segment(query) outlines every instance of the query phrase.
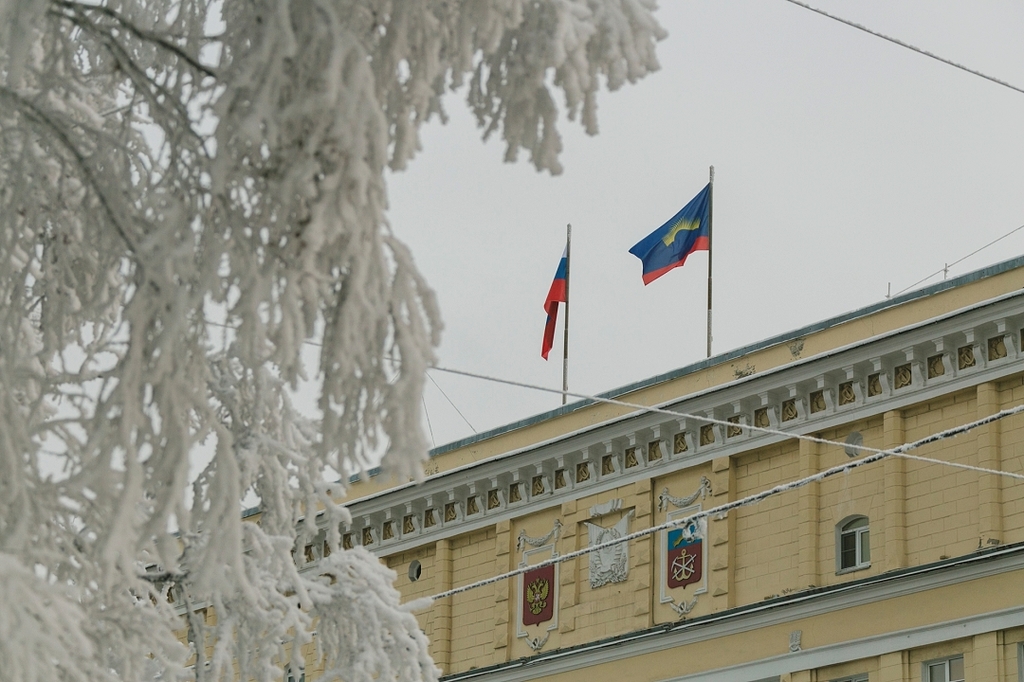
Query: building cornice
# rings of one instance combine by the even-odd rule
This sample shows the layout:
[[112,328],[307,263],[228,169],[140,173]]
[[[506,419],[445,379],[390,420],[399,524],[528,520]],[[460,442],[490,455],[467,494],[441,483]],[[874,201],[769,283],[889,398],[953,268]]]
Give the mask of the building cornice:
[[428,542],[492,526],[499,521],[519,517],[569,501],[783,441],[791,436],[750,432],[742,425],[762,425],[796,435],[819,432],[963,390],[1024,371],[1024,355],[1019,347],[1024,319],[1024,292],[1014,292],[945,315],[672,400],[655,406],[682,413],[736,421],[736,429],[641,410],[544,442],[432,476],[419,485],[408,484],[347,503],[354,522],[344,532],[350,544],[362,544],[382,557],[408,550]]

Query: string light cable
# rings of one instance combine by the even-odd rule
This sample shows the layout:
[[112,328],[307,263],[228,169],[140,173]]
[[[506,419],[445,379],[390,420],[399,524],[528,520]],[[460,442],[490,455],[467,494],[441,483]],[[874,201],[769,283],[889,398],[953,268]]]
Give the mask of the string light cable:
[[[560,555],[526,567],[522,567],[433,595],[429,600],[434,601],[509,579],[540,568],[575,559],[618,544],[650,536],[656,533],[693,524],[706,528],[706,520],[711,517],[724,518],[732,510],[756,504],[768,498],[892,457],[899,457],[925,463],[937,464],[1020,480],[1024,480],[1024,475],[908,454],[913,450],[932,443],[951,438],[1011,416],[1024,413],[1024,403],[968,423],[957,426],[890,449],[878,449],[847,444],[814,437],[748,425],[740,425],[744,428],[822,444],[853,448],[870,454],[860,459],[848,462],[799,479],[784,483],[748,496],[679,519],[675,519],[582,549]],[[566,395],[678,417],[687,417],[712,423],[738,425],[708,417],[688,414],[621,401],[565,391]],[[446,368],[434,367],[440,371],[555,393],[563,391]]]
[[857,23],[829,13],[823,10],[814,7],[798,0],[787,0],[785,1],[874,36],[933,59],[973,75],[977,76],[1020,93],[1024,94],[1024,89],[999,79],[917,47],[893,37],[884,34]]

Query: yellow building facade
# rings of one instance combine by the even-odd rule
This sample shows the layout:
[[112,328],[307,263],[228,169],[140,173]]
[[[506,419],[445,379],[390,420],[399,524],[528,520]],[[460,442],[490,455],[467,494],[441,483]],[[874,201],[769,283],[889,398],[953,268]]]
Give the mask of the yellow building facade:
[[[1024,404],[1024,259],[1013,260],[610,392],[604,397],[654,409],[582,401],[433,451],[424,483],[388,487],[381,476],[353,485],[348,505],[354,520],[343,541],[368,547],[398,573],[398,585],[406,599],[430,596],[520,570],[519,574],[439,599],[418,617],[446,679],[488,682],[641,680],[647,682],[791,680],[803,682],[1024,681],[1024,481],[977,469],[1024,474],[1024,414],[1011,416],[920,447],[909,453],[965,467],[890,456],[798,487],[792,483],[871,456],[856,445],[884,451]],[[764,499],[695,522],[684,520],[761,493]],[[682,525],[644,533],[674,520]]]

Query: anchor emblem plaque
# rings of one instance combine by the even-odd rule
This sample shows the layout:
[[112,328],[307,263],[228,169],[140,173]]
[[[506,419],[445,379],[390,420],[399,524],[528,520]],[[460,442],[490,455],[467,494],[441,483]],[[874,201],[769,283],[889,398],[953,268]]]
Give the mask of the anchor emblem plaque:
[[[661,589],[660,602],[668,605],[680,616],[686,616],[696,606],[699,596],[707,592],[708,557],[705,545],[706,525],[702,520],[691,520],[678,527],[672,528],[662,532],[661,553]],[[667,520],[686,519],[701,510],[702,504],[695,504],[677,510],[667,514]]]

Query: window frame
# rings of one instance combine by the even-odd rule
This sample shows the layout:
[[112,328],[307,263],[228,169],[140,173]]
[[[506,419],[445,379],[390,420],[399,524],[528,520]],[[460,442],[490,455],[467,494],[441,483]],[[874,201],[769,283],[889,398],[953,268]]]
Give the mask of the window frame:
[[[835,527],[835,553],[836,575],[840,575],[871,568],[870,545],[870,520],[868,516],[861,514],[853,514],[842,519]],[[851,535],[854,539],[854,546],[855,558],[853,565],[843,566],[843,540]],[[853,524],[861,521],[865,523],[861,526],[850,528]],[[867,551],[865,554],[863,543],[866,543]]]
[[[922,682],[930,682],[930,674],[931,667],[940,664],[945,664],[945,669],[946,673],[944,682],[965,682],[966,678],[966,669],[964,656],[962,653],[922,662],[921,675]],[[951,661],[959,660],[963,669],[963,676],[956,679],[951,679],[949,669]]]

